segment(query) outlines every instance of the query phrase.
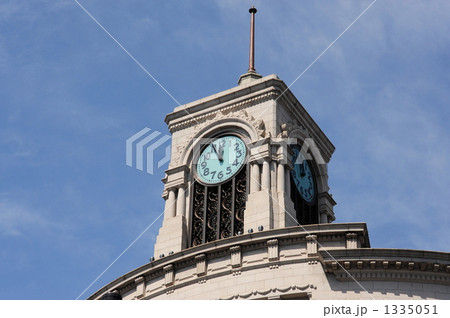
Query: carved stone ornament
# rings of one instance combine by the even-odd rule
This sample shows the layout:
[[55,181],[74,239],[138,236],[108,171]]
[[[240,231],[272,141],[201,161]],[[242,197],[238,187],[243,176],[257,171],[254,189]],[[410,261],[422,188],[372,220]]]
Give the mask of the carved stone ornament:
[[242,294],[238,294],[231,296],[227,298],[223,298],[224,300],[241,299],[247,299],[252,296],[255,297],[261,297],[268,296],[275,293],[280,294],[284,294],[293,291],[299,291],[314,290],[318,288],[312,284],[308,284],[304,286],[295,286],[297,285],[287,287],[285,288],[270,288],[266,290],[262,290],[250,292]]
[[184,151],[186,146],[191,144],[192,139],[197,136],[200,131],[212,123],[222,119],[229,118],[234,118],[243,120],[251,124],[259,136],[264,138],[266,135],[265,124],[262,119],[256,119],[252,116],[248,114],[245,110],[241,110],[233,112],[229,110],[223,110],[217,112],[214,116],[201,123],[196,125],[192,133],[187,137],[185,137],[184,141],[180,145],[176,147],[176,151],[173,153],[173,157],[168,167],[171,168],[181,164],[180,160]]
[[173,265],[171,264],[169,265],[164,266],[165,280],[165,285],[166,287],[170,286],[174,284],[174,272]]
[[310,137],[310,135],[307,129],[301,124],[298,121],[294,120],[293,122],[285,123],[280,126],[281,131],[278,135],[277,137],[280,138],[288,138],[293,132],[298,131],[302,134],[308,137]]
[[276,239],[272,239],[267,241],[268,251],[267,256],[269,261],[275,261],[279,259],[278,244],[278,240]]
[[232,268],[236,268],[241,267],[241,247],[239,246],[232,246],[231,248],[230,246],[231,258],[231,264]]

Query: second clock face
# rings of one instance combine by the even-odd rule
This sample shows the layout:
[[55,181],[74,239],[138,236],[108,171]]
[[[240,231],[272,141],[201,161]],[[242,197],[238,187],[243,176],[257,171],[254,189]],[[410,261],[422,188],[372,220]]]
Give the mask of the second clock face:
[[315,196],[315,188],[313,175],[310,167],[307,160],[304,157],[302,153],[298,149],[294,148],[293,162],[294,169],[292,171],[292,176],[295,184],[300,194],[305,201],[311,204]]
[[205,184],[216,184],[221,183],[230,179],[237,173],[245,162],[246,154],[246,147],[243,141],[239,138],[235,136],[224,136],[216,139],[203,149],[198,159],[196,170],[198,179]]

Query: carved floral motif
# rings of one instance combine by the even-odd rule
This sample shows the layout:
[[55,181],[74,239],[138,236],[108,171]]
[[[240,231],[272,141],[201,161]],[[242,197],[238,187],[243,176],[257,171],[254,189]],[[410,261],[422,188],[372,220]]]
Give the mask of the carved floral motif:
[[244,110],[235,111],[235,112],[228,110],[223,110],[215,113],[215,115],[194,127],[193,132],[189,136],[185,137],[181,144],[176,147],[176,151],[174,151],[172,159],[169,167],[172,168],[182,163],[180,161],[186,146],[191,144],[194,137],[198,135],[198,133],[206,127],[222,119],[228,119],[230,118],[243,120],[251,124],[257,133],[259,137],[266,137],[265,122],[261,119],[256,119],[250,115]]

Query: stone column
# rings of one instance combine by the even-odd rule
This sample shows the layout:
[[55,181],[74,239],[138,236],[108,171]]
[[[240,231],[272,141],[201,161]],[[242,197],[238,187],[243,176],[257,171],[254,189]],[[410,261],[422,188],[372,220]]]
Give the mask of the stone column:
[[285,172],[284,165],[281,163],[278,164],[277,175],[277,191],[280,192],[285,192],[285,184],[286,186],[285,177]]
[[177,201],[176,206],[176,215],[179,216],[185,216],[185,207],[186,203],[185,194],[185,190],[183,185],[181,185],[178,189]]
[[290,197],[291,193],[291,188],[290,175],[290,171],[288,167],[285,170],[284,168],[285,176],[285,190],[287,197]]
[[328,223],[328,216],[326,212],[322,212],[321,214],[320,212],[320,222],[321,224],[325,224]]
[[271,185],[270,178],[270,166],[268,161],[266,159],[263,163],[262,174],[262,189],[266,189],[269,190]]
[[257,192],[260,191],[261,177],[259,165],[257,162],[256,162],[251,165],[251,176],[250,189],[251,193]]
[[169,189],[168,193],[168,197],[166,201],[165,208],[165,219],[167,219],[175,217],[176,213],[176,199],[175,190],[173,189]]

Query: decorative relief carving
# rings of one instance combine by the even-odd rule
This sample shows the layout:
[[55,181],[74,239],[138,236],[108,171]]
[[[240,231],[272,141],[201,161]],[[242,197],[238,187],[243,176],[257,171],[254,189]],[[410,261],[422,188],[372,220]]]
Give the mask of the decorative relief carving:
[[342,281],[352,280],[353,277],[362,280],[389,280],[415,282],[431,282],[446,285],[450,285],[450,275],[447,274],[450,272],[450,265],[422,263],[413,262],[391,261],[369,261],[353,260],[351,261],[341,261],[343,262],[329,261],[325,262],[326,271],[334,274],[337,280]]
[[226,115],[231,113],[231,114],[239,112],[243,108],[255,104],[263,102],[272,98],[276,98],[280,93],[273,91],[248,99],[244,101],[232,104],[221,109],[210,113],[194,117],[191,115],[188,119],[176,124],[170,126],[169,128],[172,133],[175,131],[200,123],[202,123],[205,121],[212,120],[216,117],[218,113],[222,113]]
[[298,131],[307,137],[310,137],[310,134],[306,128],[301,124],[298,121],[294,120],[294,121],[287,123],[282,124],[280,127],[281,131],[277,136],[279,138],[286,138],[290,137],[293,132]]
[[232,270],[232,276],[237,276],[241,275],[241,270]]
[[167,295],[172,294],[174,293],[174,289],[170,289],[166,291],[166,293]]
[[255,120],[255,118],[247,113],[245,110],[241,110],[234,112],[226,109],[224,110],[215,112],[207,119],[201,123],[197,123],[193,131],[189,136],[184,138],[183,142],[178,147],[177,145],[176,150],[173,154],[173,157],[169,166],[171,168],[181,164],[180,160],[186,146],[191,144],[194,137],[197,136],[200,131],[209,125],[221,119],[230,118],[240,119],[245,121],[251,124],[257,133],[259,137],[265,137],[266,135],[265,124],[263,120],[259,119]]
[[287,287],[285,288],[270,288],[266,290],[262,290],[250,292],[242,294],[238,294],[231,296],[227,298],[221,298],[225,300],[240,299],[246,299],[252,296],[254,297],[261,296],[268,296],[275,293],[280,294],[278,293],[284,294],[293,291],[305,291],[309,289],[313,289],[314,290],[318,288],[312,284],[308,284],[304,286],[295,286],[297,285]]

